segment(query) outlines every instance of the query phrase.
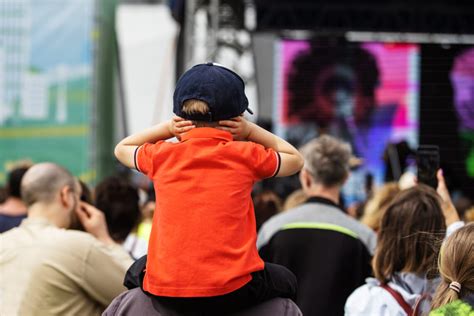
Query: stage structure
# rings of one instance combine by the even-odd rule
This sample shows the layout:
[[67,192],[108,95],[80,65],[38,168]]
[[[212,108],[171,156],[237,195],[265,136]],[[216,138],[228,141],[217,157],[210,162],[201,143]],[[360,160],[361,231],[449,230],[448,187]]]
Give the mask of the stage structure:
[[259,114],[255,68],[251,37],[251,33],[255,27],[255,9],[252,1],[220,0],[189,0],[185,2],[184,20],[182,28],[184,32],[182,41],[183,57],[180,69],[182,73],[193,65],[210,61],[217,62],[230,68],[240,74],[246,85],[246,93],[255,115],[247,117],[252,120],[256,120]]
[[360,1],[342,0],[319,1],[305,0],[255,0],[257,16],[257,31],[310,30],[322,33],[333,32],[361,31],[396,32],[456,34],[472,34],[474,27],[474,2],[469,0],[452,1],[440,0],[427,0],[411,1],[407,0],[385,1],[364,0]]
[[413,3],[399,1],[388,4],[370,1],[354,2],[341,0],[316,2],[307,0],[277,1],[256,0],[257,26],[252,37],[256,64],[261,109],[272,109],[271,114],[261,111],[261,116],[272,117],[274,131],[297,145],[317,135],[327,133],[343,138],[351,143],[357,156],[364,159],[364,165],[355,171],[344,191],[347,202],[365,199],[367,180],[380,184],[385,180],[398,179],[405,170],[414,170],[413,150],[420,144],[438,144],[441,148],[442,165],[452,188],[473,196],[474,180],[474,129],[468,119],[474,112],[474,100],[468,92],[474,85],[472,50],[474,46],[474,2],[462,1],[451,4],[444,1],[424,1]]

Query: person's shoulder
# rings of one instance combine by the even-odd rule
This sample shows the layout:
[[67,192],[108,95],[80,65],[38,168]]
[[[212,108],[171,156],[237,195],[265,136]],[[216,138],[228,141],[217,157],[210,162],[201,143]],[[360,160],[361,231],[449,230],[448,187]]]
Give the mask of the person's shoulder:
[[367,226],[356,219],[347,214],[342,212],[338,212],[339,220],[341,225],[344,226],[354,232],[361,241],[365,244],[371,254],[375,249],[377,237],[374,231]]
[[[301,310],[298,307],[291,299],[278,297],[266,301],[239,312],[238,315],[245,316],[258,316],[273,315],[296,316],[301,316],[302,314]],[[237,314],[232,314],[233,316],[237,316]]]
[[[390,309],[393,312],[393,308],[398,309],[396,305],[392,304],[389,294],[383,288],[378,285],[380,284],[375,278],[368,278],[365,284],[359,287],[355,290],[352,293],[348,298],[345,305],[345,315],[385,315],[383,311],[388,312]],[[397,315],[396,313],[390,313],[389,315]]]
[[154,308],[149,299],[142,291],[140,288],[135,288],[130,290],[129,290],[122,293],[118,296],[114,298],[107,308],[103,313],[104,316],[110,315],[133,314],[160,315]]
[[[253,169],[262,167],[261,162],[270,162],[266,159],[275,151],[273,149],[267,148],[260,144],[249,141],[227,141],[220,152],[218,153],[226,159],[233,161],[243,162],[248,168]],[[276,153],[275,156],[276,159]]]
[[370,277],[365,280],[365,284],[362,285],[355,290],[354,291],[354,292],[349,296],[353,298],[358,297],[363,297],[376,296],[385,291],[381,286],[380,288],[380,282],[376,279],[372,277]]
[[51,254],[58,255],[64,258],[67,257],[80,259],[84,263],[86,258],[101,258],[98,260],[111,260],[119,262],[128,266],[128,262],[131,258],[128,252],[119,244],[107,245],[102,242],[89,233],[75,230],[65,230],[63,229],[57,233],[54,239],[50,237],[48,250]]
[[258,151],[262,151],[273,150],[268,148],[267,148],[261,144],[250,141],[234,141],[226,142],[226,146],[236,149],[236,150],[251,153]]
[[250,151],[257,147],[259,147],[255,145],[260,145],[249,141],[245,141],[234,140],[226,142],[225,143],[224,145],[227,150],[244,151]]
[[270,218],[265,222],[263,224],[258,232],[257,247],[260,248],[267,244],[277,232],[281,230],[285,225],[297,221],[299,221],[305,218],[305,214],[309,206],[307,204],[303,204],[294,208],[275,215]]
[[[116,297],[103,313],[104,316],[113,315],[162,315],[175,314],[176,312],[167,306],[160,303],[153,303],[147,295],[139,288],[134,288],[136,289],[129,290]],[[267,315],[302,316],[302,314],[297,305],[289,299],[285,298],[274,298],[241,311],[237,314],[232,314],[233,316],[242,315],[240,316]]]
[[68,229],[58,229],[53,230],[56,236],[56,245],[61,248],[70,252],[75,252],[81,250],[87,251],[88,248],[96,246],[100,242],[90,234],[86,232],[76,230]]
[[343,213],[343,215],[347,222],[354,226],[357,229],[358,233],[361,233],[366,236],[375,236],[375,232],[366,225],[362,223],[356,219],[347,214]]
[[74,257],[79,257],[83,256],[89,251],[90,247],[93,243],[95,238],[84,232],[63,229],[52,225],[42,228],[31,235],[30,231],[24,227],[20,226],[0,235],[1,240],[0,242],[6,245],[11,245],[2,250],[8,251],[9,248],[20,247],[35,248],[40,249],[44,254],[53,255],[59,254],[64,255],[70,255]]
[[0,233],[0,239],[2,246],[1,248],[7,247],[9,246],[13,246],[13,243],[9,242],[11,240],[15,240],[21,236],[23,232],[22,228],[20,227],[15,227],[11,229],[4,232]]
[[299,217],[306,209],[308,209],[309,205],[305,204],[301,204],[303,205],[295,206],[297,207],[282,212],[275,215],[271,217],[262,225],[262,230],[266,227],[272,227],[276,226],[280,228],[286,224],[293,221],[294,219]]
[[141,154],[146,153],[146,155],[151,156],[160,155],[168,151],[179,150],[181,145],[182,146],[186,146],[185,142],[160,140],[153,143],[147,143],[143,144],[137,148],[137,155]]

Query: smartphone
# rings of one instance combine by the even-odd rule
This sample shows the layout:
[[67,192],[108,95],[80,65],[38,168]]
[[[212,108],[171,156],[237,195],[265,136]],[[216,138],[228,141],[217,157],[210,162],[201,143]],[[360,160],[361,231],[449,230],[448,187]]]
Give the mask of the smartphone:
[[416,157],[417,167],[417,178],[418,182],[428,185],[436,189],[438,184],[437,177],[437,172],[440,167],[440,158],[439,147],[435,145],[420,145],[417,151]]

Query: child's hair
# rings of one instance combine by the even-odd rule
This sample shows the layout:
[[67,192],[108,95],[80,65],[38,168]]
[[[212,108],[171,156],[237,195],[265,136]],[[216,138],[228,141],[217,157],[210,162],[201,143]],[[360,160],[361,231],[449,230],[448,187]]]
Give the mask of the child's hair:
[[209,112],[209,107],[207,103],[203,101],[195,99],[188,99],[190,100],[186,100],[183,104],[182,111],[187,114],[205,114]]
[[[440,255],[438,259],[439,272],[442,279],[438,287],[432,302],[432,310],[464,297],[474,292],[474,223],[469,223],[452,234],[443,244],[440,251]],[[459,293],[450,286],[452,282],[456,282],[460,284],[460,289]]]
[[379,234],[379,238],[372,265],[375,276],[380,282],[385,283],[397,272],[409,272],[424,275],[436,271],[436,259],[441,241],[444,236],[446,228],[439,197],[433,188],[423,185],[417,185],[416,187],[400,192],[388,207],[382,218]]
[[[203,101],[195,99],[189,99],[184,102],[182,108],[183,113],[190,115],[193,114],[207,114],[210,110],[210,109],[207,103]],[[194,125],[196,125],[196,127],[214,127],[218,125],[217,122],[195,121],[193,121]]]

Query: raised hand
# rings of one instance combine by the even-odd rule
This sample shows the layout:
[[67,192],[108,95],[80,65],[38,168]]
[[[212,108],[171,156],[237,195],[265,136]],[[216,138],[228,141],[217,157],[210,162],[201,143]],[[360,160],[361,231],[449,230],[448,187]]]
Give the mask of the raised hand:
[[440,168],[437,172],[437,179],[438,181],[437,192],[440,196],[442,200],[442,204],[443,214],[445,218],[447,227],[454,222],[459,221],[460,219],[458,214],[451,199],[448,189],[446,185],[442,170]]
[[110,236],[107,226],[104,213],[99,210],[93,206],[87,203],[81,201],[78,208],[76,206],[76,211],[77,215],[85,230],[99,240],[106,244],[113,244],[114,242]]

